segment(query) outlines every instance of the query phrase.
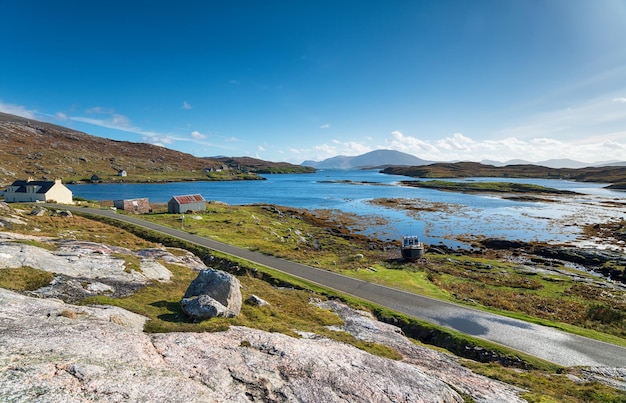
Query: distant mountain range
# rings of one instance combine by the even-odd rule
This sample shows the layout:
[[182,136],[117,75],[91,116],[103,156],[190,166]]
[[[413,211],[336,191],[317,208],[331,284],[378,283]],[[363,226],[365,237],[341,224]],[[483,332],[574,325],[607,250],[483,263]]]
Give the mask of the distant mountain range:
[[367,168],[380,168],[390,166],[417,166],[430,164],[434,162],[421,159],[410,154],[405,153],[393,150],[376,150],[357,156],[338,156],[326,159],[319,162],[307,160],[300,165],[312,167],[318,169],[344,169]]
[[[338,156],[326,159],[320,162],[308,160],[303,162],[301,165],[311,167],[318,169],[346,169],[369,168],[383,168],[391,166],[419,166],[432,164],[436,162],[421,159],[413,155],[393,150],[376,150],[357,156]],[[498,167],[513,165],[533,165],[551,168],[567,168],[574,169],[588,167],[617,166],[626,166],[626,161],[609,161],[592,163],[588,163],[567,159],[554,159],[536,162],[532,162],[524,160],[517,159],[504,162],[492,160],[484,160],[479,163],[486,165],[492,165]]]

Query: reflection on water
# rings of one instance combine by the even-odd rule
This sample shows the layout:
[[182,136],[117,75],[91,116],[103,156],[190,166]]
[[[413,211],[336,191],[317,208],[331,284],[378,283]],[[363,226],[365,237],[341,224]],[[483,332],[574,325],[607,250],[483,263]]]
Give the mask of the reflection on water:
[[[579,192],[584,195],[569,197],[548,197],[558,202],[534,202],[509,200],[491,195],[466,194],[399,186],[399,181],[410,179],[402,176],[387,175],[372,171],[326,170],[311,174],[267,175],[265,181],[210,182],[194,182],[155,184],[103,184],[69,185],[74,194],[89,200],[108,200],[147,197],[154,203],[165,203],[174,195],[201,193],[207,200],[216,200],[231,204],[267,203],[309,209],[335,209],[350,213],[384,217],[388,223],[365,228],[361,232],[384,239],[396,239],[406,234],[417,234],[428,244],[444,243],[450,246],[464,246],[455,238],[481,236],[532,241],[563,242],[574,241],[580,233],[579,225],[623,218],[626,210],[626,193],[603,189],[604,185],[556,180],[496,178],[471,178],[465,180],[484,181],[505,181],[537,184],[548,187]],[[369,203],[368,201],[377,198],[397,198],[419,200],[429,203],[444,203],[450,207],[432,211],[420,211],[414,214]],[[620,202],[622,207],[605,203],[601,201]]]

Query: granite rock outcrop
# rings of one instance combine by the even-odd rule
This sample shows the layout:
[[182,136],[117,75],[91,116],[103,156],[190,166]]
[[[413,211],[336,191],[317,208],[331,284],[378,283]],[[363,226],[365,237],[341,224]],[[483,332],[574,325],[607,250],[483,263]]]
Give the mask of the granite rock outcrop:
[[[314,335],[304,335],[300,338],[235,326],[224,332],[147,334],[142,331],[145,318],[116,307],[100,306],[76,306],[54,299],[34,298],[0,288],[0,322],[3,329],[0,335],[0,400],[62,402],[89,401],[208,401],[221,402],[261,400],[265,401],[340,402],[464,402],[461,391],[477,401],[522,401],[513,387],[473,374],[440,353],[417,349],[405,360],[397,361],[372,355],[349,345]],[[401,339],[398,330],[362,315],[351,313],[362,320],[352,320],[347,327],[361,329],[357,334],[374,336],[376,326],[382,326]],[[410,351],[408,339],[404,349]],[[437,371],[443,361],[447,365]]]

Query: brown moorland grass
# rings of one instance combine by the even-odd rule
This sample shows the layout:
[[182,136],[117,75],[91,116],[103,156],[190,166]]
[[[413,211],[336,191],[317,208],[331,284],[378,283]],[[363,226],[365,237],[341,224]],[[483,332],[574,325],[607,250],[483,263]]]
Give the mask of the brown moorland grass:
[[25,218],[27,221],[27,225],[21,226],[15,225],[11,230],[12,232],[32,235],[36,235],[42,237],[51,237],[61,239],[74,239],[92,242],[104,243],[110,245],[124,247],[133,250],[153,247],[158,246],[153,243],[139,237],[129,232],[108,224],[75,215],[71,217],[57,217],[49,215],[41,216],[29,216]]

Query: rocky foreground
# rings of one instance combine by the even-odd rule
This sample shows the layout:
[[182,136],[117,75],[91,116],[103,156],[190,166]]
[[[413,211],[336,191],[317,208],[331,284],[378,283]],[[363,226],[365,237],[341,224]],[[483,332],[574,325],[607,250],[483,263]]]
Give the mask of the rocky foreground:
[[[104,306],[79,306],[65,302],[96,294],[121,295],[149,281],[169,281],[169,272],[154,258],[187,265],[197,270],[207,267],[189,255],[175,256],[164,250],[153,249],[135,252],[100,244],[66,240],[54,251],[23,243],[25,236],[4,232],[0,247],[0,269],[27,265],[57,273],[54,283],[34,292],[28,296],[0,288],[0,401],[38,401],[45,402],[100,401],[296,401],[313,402],[330,401],[463,402],[466,395],[479,402],[522,401],[519,389],[475,374],[458,364],[455,357],[413,344],[397,327],[379,322],[364,312],[355,311],[337,302],[311,301],[323,309],[331,309],[343,319],[344,326],[333,330],[349,332],[359,339],[392,346],[404,357],[398,361],[373,355],[346,344],[308,333],[299,338],[242,327],[232,327],[225,332],[147,334],[142,329],[147,318],[116,307]],[[120,257],[126,253],[141,257],[141,269],[136,271],[125,269]]]
[[0,320],[3,330],[0,337],[0,401],[44,401],[48,402],[141,400],[154,401],[334,401],[463,402],[458,390],[478,401],[522,401],[512,387],[476,375],[458,365],[448,356],[414,345],[394,328],[340,307],[347,320],[346,330],[365,338],[387,338],[399,347],[405,357],[401,362],[375,356],[348,345],[313,335],[298,338],[241,327],[232,327],[227,332],[147,334],[142,331],[145,318],[116,307],[85,307],[66,304],[58,300],[35,298],[0,289]]
[[[51,282],[20,293],[0,289],[0,401],[20,402],[113,401],[331,401],[464,402],[522,401],[523,390],[476,374],[461,365],[457,357],[414,344],[398,327],[379,322],[368,313],[357,311],[336,301],[311,300],[310,305],[336,313],[343,324],[329,330],[348,333],[360,340],[388,346],[398,353],[399,360],[384,358],[314,333],[297,331],[298,338],[234,325],[227,331],[212,333],[146,333],[143,329],[154,328],[147,318],[117,307],[73,305],[89,297],[101,295],[117,298],[128,296],[151,283],[174,283],[179,280],[175,266],[183,266],[198,273],[207,270],[205,263],[191,252],[150,243],[135,243],[133,249],[77,239],[73,226],[54,235],[37,227],[25,211],[12,210],[6,206],[0,218],[0,271],[27,268],[53,273]],[[617,389],[626,390],[626,368],[581,368],[572,373],[557,376],[582,385],[595,380]],[[129,245],[126,238],[117,244]],[[86,239],[103,239],[97,235]]]

